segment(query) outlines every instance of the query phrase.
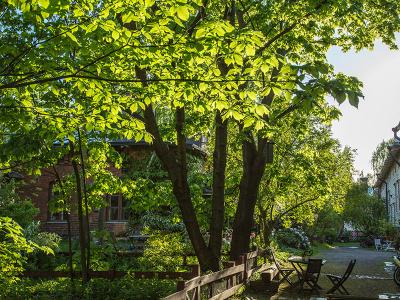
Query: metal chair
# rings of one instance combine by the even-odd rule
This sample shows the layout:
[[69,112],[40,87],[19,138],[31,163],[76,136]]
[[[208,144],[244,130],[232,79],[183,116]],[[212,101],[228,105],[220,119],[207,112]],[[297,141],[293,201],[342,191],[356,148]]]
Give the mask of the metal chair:
[[303,290],[307,290],[304,288],[304,284],[307,284],[310,288],[309,290],[321,289],[322,288],[318,285],[318,281],[320,274],[323,260],[321,259],[315,259],[309,258],[308,261],[306,270],[301,274],[300,282],[302,291]]
[[342,294],[350,295],[349,294],[349,293],[343,285],[344,283],[349,277],[352,272],[353,269],[356,262],[356,259],[350,261],[346,270],[343,276],[339,276],[331,274],[327,274],[327,276],[334,286],[326,292],[329,294],[333,293],[337,290]]
[[289,277],[295,270],[291,268],[282,268],[282,267],[276,258],[273,250],[271,249],[273,248],[269,248],[269,250],[271,254],[272,259],[275,265],[278,270],[278,275],[281,275],[282,277],[279,281],[280,284],[283,280],[286,280],[292,287],[294,284],[289,278]]
[[374,244],[377,251],[380,250],[382,250],[382,246],[381,239],[374,239]]

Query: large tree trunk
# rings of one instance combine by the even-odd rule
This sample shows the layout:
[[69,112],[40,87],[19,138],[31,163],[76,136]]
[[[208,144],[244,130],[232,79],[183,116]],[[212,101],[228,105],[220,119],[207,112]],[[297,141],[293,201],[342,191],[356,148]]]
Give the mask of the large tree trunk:
[[146,129],[153,137],[153,147],[163,166],[168,173],[173,186],[173,192],[181,212],[182,218],[186,228],[193,247],[200,264],[202,270],[218,270],[219,266],[211,251],[208,248],[201,233],[200,228],[192,201],[188,182],[186,154],[186,138],[183,132],[185,115],[183,107],[176,110],[176,128],[178,145],[176,151],[168,146],[163,140],[160,134],[153,109],[151,105],[145,108],[144,117]]
[[217,112],[215,120],[216,124],[215,133],[215,148],[213,156],[213,185],[212,189],[213,193],[212,198],[212,211],[210,229],[210,233],[209,248],[217,262],[220,260],[222,243],[222,238],[224,222],[224,216],[225,184],[225,177],[227,154],[228,121],[222,121],[221,113]]
[[253,137],[248,133],[242,144],[243,170],[240,186],[239,200],[234,220],[230,256],[231,260],[235,260],[239,258],[240,255],[249,251],[250,237],[251,230],[253,223],[254,212],[258,194],[259,186],[264,172],[267,159],[267,150],[266,152],[267,143],[267,139],[259,139],[258,147],[256,147]]

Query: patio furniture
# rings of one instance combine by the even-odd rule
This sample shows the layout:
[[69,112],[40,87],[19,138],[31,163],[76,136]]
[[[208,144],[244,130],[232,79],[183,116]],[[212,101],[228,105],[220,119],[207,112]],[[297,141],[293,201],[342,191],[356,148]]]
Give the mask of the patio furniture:
[[376,251],[381,250],[382,250],[382,246],[381,239],[374,239],[374,243],[376,250]]
[[[316,258],[305,257],[297,256],[292,256],[288,258],[288,260],[292,265],[296,272],[298,276],[298,282],[300,282],[301,283],[303,275],[305,272],[310,261],[311,260],[316,260]],[[321,259],[321,265],[323,265],[327,262],[326,261],[325,259]]]
[[301,274],[300,282],[301,286],[301,290],[306,290],[304,286],[305,282],[310,288],[309,290],[323,289],[318,285],[318,281],[320,274],[323,261],[322,259],[315,259],[309,258],[308,261],[307,267],[305,271]]
[[344,283],[349,277],[353,269],[356,262],[356,259],[352,259],[349,263],[347,268],[343,276],[339,276],[331,274],[326,274],[328,278],[332,283],[333,287],[327,291],[327,295],[328,294],[334,293],[337,289],[341,294],[345,294],[349,295],[349,293],[343,285]]
[[395,251],[395,249],[393,245],[394,243],[394,241],[392,241],[386,240],[382,245],[382,250],[387,251]]
[[295,270],[296,269],[288,268],[283,268],[280,264],[278,260],[276,258],[273,250],[270,248],[269,250],[271,254],[272,259],[275,265],[278,270],[278,276],[281,275],[282,277],[279,281],[280,284],[283,280],[286,280],[291,286],[294,284],[289,278],[289,277]]

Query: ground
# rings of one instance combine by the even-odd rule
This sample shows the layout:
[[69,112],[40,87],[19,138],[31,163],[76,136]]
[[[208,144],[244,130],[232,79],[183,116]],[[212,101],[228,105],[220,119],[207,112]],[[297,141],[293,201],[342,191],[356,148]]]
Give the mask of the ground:
[[393,271],[394,269],[392,256],[396,253],[392,252],[375,251],[374,249],[366,249],[347,245],[345,246],[340,246],[330,249],[321,250],[316,256],[326,259],[327,263],[323,266],[321,276],[319,282],[323,289],[319,294],[307,292],[299,292],[299,287],[290,288],[287,283],[282,283],[278,292],[272,295],[267,293],[253,292],[248,289],[242,296],[242,299],[253,300],[265,299],[273,300],[296,299],[300,300],[311,299],[315,300],[320,299],[325,299],[325,292],[332,286],[325,274],[333,274],[342,275],[351,259],[356,259],[357,261],[351,276],[344,285],[352,295],[360,297],[369,297],[377,299],[400,299],[400,288],[393,282]]

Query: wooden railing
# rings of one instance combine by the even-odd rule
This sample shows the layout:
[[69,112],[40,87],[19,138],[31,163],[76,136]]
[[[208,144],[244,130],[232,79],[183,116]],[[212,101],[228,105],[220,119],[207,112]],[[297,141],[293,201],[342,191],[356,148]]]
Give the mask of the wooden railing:
[[[127,271],[129,272],[113,270],[103,271],[90,271],[89,274],[91,278],[104,278],[111,279],[120,278],[128,275],[134,278],[139,279],[151,279],[155,278],[160,279],[173,279],[171,280],[183,279],[188,280],[199,275],[199,269],[198,265],[193,265],[188,267],[190,267],[192,271],[184,272],[170,272],[148,271]],[[26,271],[21,274],[21,277],[38,278],[51,278],[70,277],[70,271],[49,271]],[[72,275],[76,278],[81,277],[81,272],[74,271]]]
[[[225,262],[224,265],[225,269],[217,272],[202,276],[200,276],[200,269],[197,270],[198,276],[187,281],[178,281],[177,286],[177,292],[162,299],[164,300],[199,300],[205,298],[212,300],[221,300],[229,298],[237,292],[243,285],[247,283],[252,275],[256,272],[266,270],[271,267],[266,264],[266,252],[262,250],[257,250],[241,256],[239,260],[235,262],[233,261]],[[263,259],[263,263],[259,264],[261,258]]]

